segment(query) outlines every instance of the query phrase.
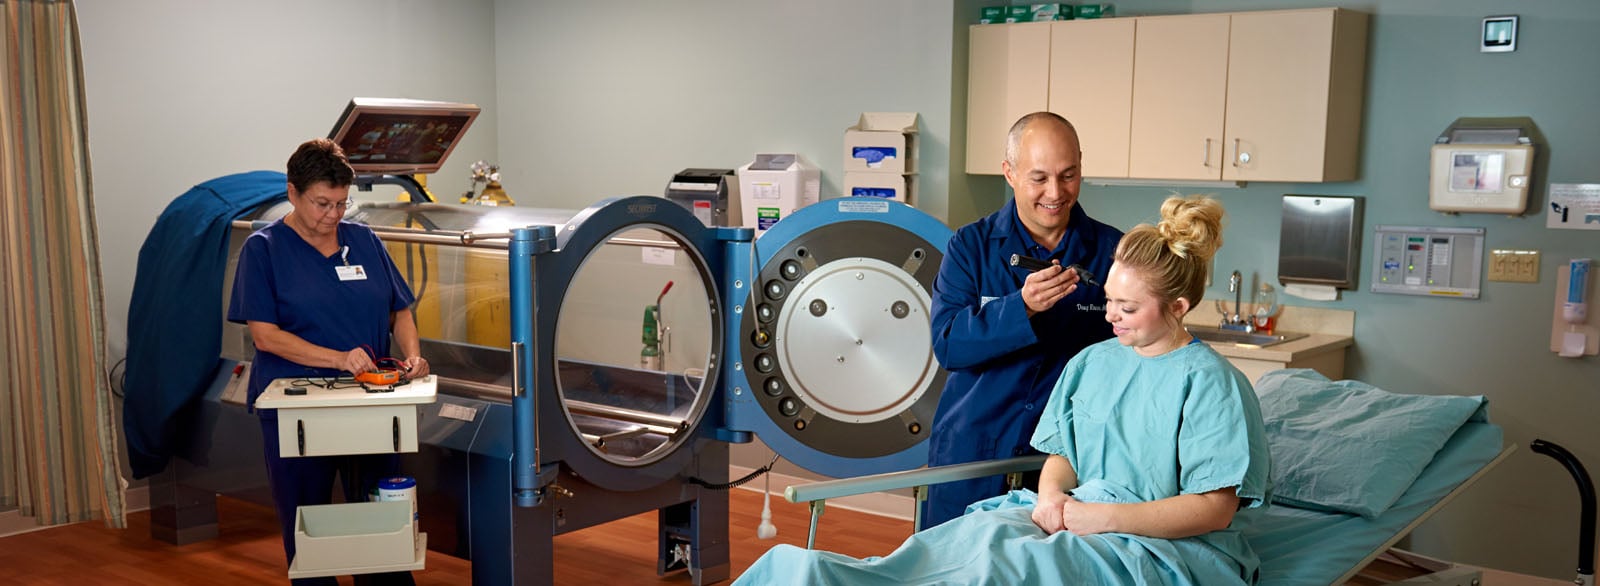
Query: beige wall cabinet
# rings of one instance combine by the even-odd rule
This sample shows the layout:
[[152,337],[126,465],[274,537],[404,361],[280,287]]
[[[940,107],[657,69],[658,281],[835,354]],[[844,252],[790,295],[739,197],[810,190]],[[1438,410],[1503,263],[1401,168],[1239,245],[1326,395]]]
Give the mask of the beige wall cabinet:
[[1130,176],[1135,178],[1177,180],[1220,180],[1224,161],[1223,140],[1225,101],[1227,97],[1229,14],[1203,14],[1137,18],[1130,147]]
[[1090,19],[1051,22],[1048,109],[1070,120],[1079,132],[1082,151],[1082,173],[1096,177],[1129,177],[1129,131],[1132,112],[1135,28],[1135,19]]
[[1356,180],[1364,87],[1368,16],[1364,13],[1332,9],[1236,13],[1231,16],[1227,103],[1224,137],[1229,158],[1222,175],[1224,180],[1310,182]]
[[[1355,180],[1364,82],[1367,14],[1325,7],[1320,9],[1186,15],[972,27],[971,82],[969,86],[968,173],[998,173],[1006,128],[1030,108],[1019,96],[1036,97],[1039,87],[1016,76],[1041,67],[1049,71],[1046,104],[1081,127],[1085,176],[1146,179],[1313,182]],[[1000,31],[1041,24],[1050,26],[1047,61],[1007,52],[1025,48],[1018,34]],[[1038,32],[1027,28],[1025,50],[1037,51]],[[995,83],[995,73],[979,73],[1003,71],[1004,84]]]
[[970,27],[968,98],[967,154],[966,171],[972,174],[1001,174],[1006,134],[1011,124],[1023,115],[1047,108],[1050,60],[1051,22],[975,25]]
[[1367,15],[1329,8],[1318,9],[1138,18],[1129,175],[1149,179],[1312,182],[1355,180],[1356,174],[1364,73]]

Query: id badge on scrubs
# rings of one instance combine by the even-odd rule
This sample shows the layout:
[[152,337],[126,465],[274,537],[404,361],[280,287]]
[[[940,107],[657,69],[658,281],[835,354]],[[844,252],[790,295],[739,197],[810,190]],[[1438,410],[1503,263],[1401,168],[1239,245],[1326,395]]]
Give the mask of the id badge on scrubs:
[[335,267],[336,273],[340,281],[366,280],[367,276],[362,265],[344,265]]

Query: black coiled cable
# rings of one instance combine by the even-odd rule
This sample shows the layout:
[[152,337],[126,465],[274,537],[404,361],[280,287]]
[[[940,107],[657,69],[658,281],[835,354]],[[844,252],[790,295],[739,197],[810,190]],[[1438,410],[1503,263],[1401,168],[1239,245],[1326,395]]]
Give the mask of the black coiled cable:
[[685,482],[713,490],[727,490],[739,487],[759,477],[763,474],[769,473],[780,456],[775,454],[770,462],[766,465],[753,471],[745,476],[727,483],[710,483],[702,479],[695,477],[689,477]]

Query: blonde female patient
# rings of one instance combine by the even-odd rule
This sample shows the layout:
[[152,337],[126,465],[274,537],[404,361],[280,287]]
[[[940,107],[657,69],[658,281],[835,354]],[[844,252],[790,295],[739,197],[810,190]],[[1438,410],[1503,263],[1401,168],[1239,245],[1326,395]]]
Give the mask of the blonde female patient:
[[1037,492],[1023,490],[971,504],[964,516],[912,536],[889,556],[863,559],[781,545],[766,553],[737,582],[750,584],[1254,584],[1260,563],[1240,532],[1268,498],[1270,465],[1259,404],[1246,377],[1208,346],[1193,338],[1181,325],[1182,317],[1202,300],[1210,260],[1222,242],[1223,206],[1210,197],[1174,197],[1163,202],[1159,224],[1136,226],[1119,241],[1105,286],[1106,315],[1116,337],[1085,348],[1066,365],[1030,442],[1047,455]]

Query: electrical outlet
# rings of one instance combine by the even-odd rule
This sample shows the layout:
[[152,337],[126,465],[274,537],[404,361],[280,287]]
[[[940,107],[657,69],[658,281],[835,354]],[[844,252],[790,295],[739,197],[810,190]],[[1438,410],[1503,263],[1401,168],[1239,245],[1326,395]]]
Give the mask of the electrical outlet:
[[1540,259],[1540,251],[1534,250],[1495,249],[1491,251],[1488,275],[1489,281],[1537,283],[1538,279]]

